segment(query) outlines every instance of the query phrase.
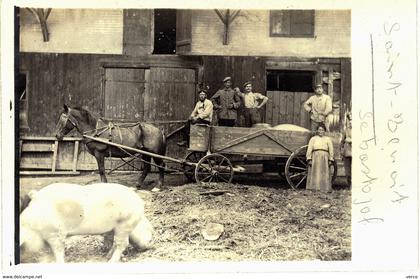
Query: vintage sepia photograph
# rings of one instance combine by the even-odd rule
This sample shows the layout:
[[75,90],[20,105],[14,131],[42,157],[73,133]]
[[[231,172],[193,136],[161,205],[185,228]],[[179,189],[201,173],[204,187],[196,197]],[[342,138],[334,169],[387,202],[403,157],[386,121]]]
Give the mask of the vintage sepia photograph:
[[291,278],[319,276],[325,278],[351,278],[357,271],[359,277],[417,279],[419,274],[419,164],[417,8],[415,0],[398,3],[356,0],[349,4],[333,0],[233,1],[166,1],[162,0],[80,1],[3,0],[1,4],[1,130],[0,167],[2,227],[0,231],[3,279],[71,278],[89,273],[89,278],[110,278],[115,275],[168,276],[183,278],[223,276],[276,278],[279,274]]
[[150,260],[177,261],[302,261],[306,260],[351,261],[351,44],[351,11],[347,10],[113,9],[69,9],[16,7],[17,36],[16,95],[19,101],[19,262],[138,262]]

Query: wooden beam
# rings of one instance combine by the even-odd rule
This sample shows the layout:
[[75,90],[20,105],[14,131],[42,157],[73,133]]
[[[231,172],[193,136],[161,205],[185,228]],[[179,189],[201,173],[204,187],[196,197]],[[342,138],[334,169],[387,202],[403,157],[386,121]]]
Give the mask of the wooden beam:
[[228,43],[229,28],[230,22],[230,12],[231,11],[227,10],[225,16],[225,21],[224,32],[223,41],[223,45],[227,45]]
[[45,42],[49,41],[49,33],[47,23],[47,18],[48,18],[50,14],[52,9],[50,8],[43,10],[45,9],[39,8],[36,9],[32,8],[27,8],[35,17],[37,19],[41,26],[41,29],[43,36],[44,43]]
[[330,68],[328,70],[328,94],[331,98],[332,101],[333,99],[333,87],[334,81],[333,70],[334,69]]
[[238,10],[234,12],[231,17],[231,22],[233,22],[239,14],[240,12],[240,10]]
[[46,9],[45,21],[46,20],[47,20],[50,14],[52,9],[50,8]]
[[79,175],[80,173],[78,170],[77,172],[71,171],[54,171],[56,172],[48,171],[21,171],[20,170],[19,175],[40,175]]
[[225,23],[225,18],[224,17],[219,10],[215,9],[215,11],[218,16],[222,22],[224,25]]
[[229,29],[230,25],[240,13],[240,10],[234,11],[231,15],[231,11],[228,9],[224,15],[219,10],[215,9],[215,12],[218,16],[224,25],[223,42],[224,46],[228,44],[229,34]]
[[79,141],[75,141],[74,147],[73,160],[73,164],[72,168],[73,172],[76,172],[77,171],[78,151],[79,153]]
[[58,151],[58,141],[57,139],[54,143],[53,155],[52,160],[52,169],[51,167],[53,174],[56,170],[57,157]]

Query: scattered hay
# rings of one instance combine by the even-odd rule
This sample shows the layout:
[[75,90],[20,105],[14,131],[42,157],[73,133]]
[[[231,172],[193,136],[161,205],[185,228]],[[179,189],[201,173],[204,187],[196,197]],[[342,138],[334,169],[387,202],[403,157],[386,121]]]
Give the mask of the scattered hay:
[[[150,249],[141,253],[131,246],[125,251],[122,261],[129,262],[138,262],[154,260],[173,261],[292,261],[315,260],[330,261],[351,260],[351,192],[347,190],[337,190],[329,194],[307,191],[294,191],[287,188],[276,188],[237,184],[224,184],[220,183],[206,186],[195,184],[176,186],[158,192],[137,191],[146,202],[146,214],[155,229],[154,246]],[[66,243],[66,262],[103,262],[108,260],[106,256],[107,252],[103,248],[103,236],[71,236]],[[217,223],[223,225],[224,231],[216,241],[206,241],[201,232],[210,223]],[[117,176],[126,179],[125,184],[133,184],[137,176]]]

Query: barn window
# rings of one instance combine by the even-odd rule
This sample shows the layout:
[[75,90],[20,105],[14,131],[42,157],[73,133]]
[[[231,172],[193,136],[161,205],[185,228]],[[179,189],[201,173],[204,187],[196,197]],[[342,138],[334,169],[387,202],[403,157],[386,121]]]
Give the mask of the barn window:
[[176,10],[172,9],[154,9],[154,49],[153,54],[176,54]]
[[313,87],[315,80],[316,72],[310,71],[286,70],[268,70],[267,73],[267,91],[278,91],[301,92],[313,92]]
[[271,10],[270,13],[270,37],[314,37],[314,20],[315,14],[314,10]]

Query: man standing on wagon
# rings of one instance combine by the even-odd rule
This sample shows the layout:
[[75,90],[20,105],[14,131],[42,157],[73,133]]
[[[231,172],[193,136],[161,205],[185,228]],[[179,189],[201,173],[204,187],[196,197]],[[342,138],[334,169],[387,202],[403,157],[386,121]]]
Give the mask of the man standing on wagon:
[[332,101],[330,96],[324,94],[323,87],[321,83],[320,83],[315,86],[315,95],[311,96],[304,104],[304,109],[310,113],[311,123],[311,129],[313,132],[317,130],[317,128],[321,123],[325,125],[326,131],[329,132],[330,124],[327,117],[332,111]]
[[244,110],[245,123],[245,127],[251,127],[255,124],[261,122],[261,117],[259,111],[259,109],[263,107],[266,103],[269,98],[261,94],[252,92],[252,83],[248,81],[244,83],[244,87],[245,93],[240,92],[239,88],[236,87],[234,90],[236,94],[238,94],[243,100],[245,109]]
[[240,99],[238,95],[234,91],[231,87],[232,86],[232,82],[230,77],[225,77],[223,81],[224,85],[224,88],[219,90],[211,97],[211,102],[212,100],[215,110],[216,108],[218,119],[218,126],[228,126],[232,127],[236,125],[235,124],[237,119],[237,110],[240,105]]

